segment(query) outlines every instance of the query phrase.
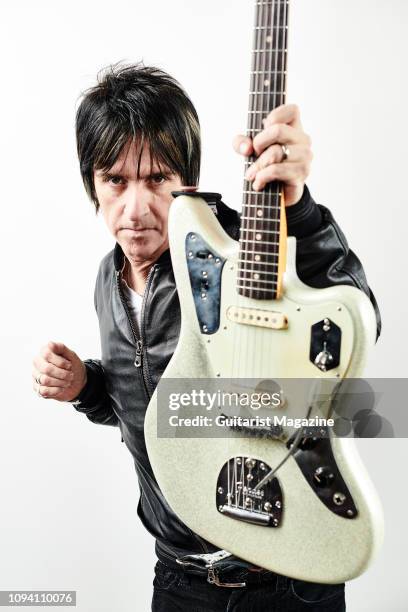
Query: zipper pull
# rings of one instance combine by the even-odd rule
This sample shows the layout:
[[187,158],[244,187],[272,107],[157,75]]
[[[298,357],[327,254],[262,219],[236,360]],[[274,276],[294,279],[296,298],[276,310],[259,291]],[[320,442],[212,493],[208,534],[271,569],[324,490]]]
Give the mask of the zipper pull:
[[136,354],[134,363],[135,367],[139,368],[142,364],[142,341],[140,340],[138,340],[136,346]]

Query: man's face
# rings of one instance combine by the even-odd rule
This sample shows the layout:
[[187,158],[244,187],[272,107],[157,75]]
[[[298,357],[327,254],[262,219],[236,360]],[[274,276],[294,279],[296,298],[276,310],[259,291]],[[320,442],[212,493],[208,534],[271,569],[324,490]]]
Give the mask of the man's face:
[[138,179],[137,168],[138,159],[136,146],[133,142],[130,146],[126,146],[114,165],[106,172],[99,170],[94,170],[94,184],[101,211],[108,227],[131,263],[154,262],[168,247],[168,214],[172,198],[171,191],[181,189],[181,178],[162,166],[161,170],[154,160],[151,167],[148,145],[143,148]]

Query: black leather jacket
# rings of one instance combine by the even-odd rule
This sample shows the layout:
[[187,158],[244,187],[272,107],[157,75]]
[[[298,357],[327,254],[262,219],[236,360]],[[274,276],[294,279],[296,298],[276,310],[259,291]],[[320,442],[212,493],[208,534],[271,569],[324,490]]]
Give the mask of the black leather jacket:
[[[130,317],[121,287],[120,278],[125,256],[117,243],[115,248],[105,256],[100,265],[95,288],[95,304],[100,326],[102,360],[86,360],[87,384],[74,403],[76,409],[84,414],[94,423],[119,426],[123,440],[133,456],[140,487],[138,514],[145,526],[157,540],[156,551],[160,558],[177,556],[181,554],[214,551],[214,547],[195,534],[178,519],[165,500],[155,479],[147,454],[144,437],[144,417],[148,402],[177,345],[180,326],[180,309],[169,252],[164,252],[150,270],[143,299],[140,331]],[[314,203],[306,187],[301,202],[287,209],[288,233],[297,237],[297,271],[301,280],[311,286],[321,288],[336,284],[355,285],[371,298],[377,317],[377,335],[380,333],[381,321],[376,301],[368,286],[361,263],[349,248],[345,237],[328,209]],[[232,238],[238,239],[239,215],[218,199],[217,212],[220,223]]]

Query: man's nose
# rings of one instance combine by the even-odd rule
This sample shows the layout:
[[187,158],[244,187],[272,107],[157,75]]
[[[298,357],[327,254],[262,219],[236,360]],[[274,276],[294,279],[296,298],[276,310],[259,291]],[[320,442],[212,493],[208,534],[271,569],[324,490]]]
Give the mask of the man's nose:
[[134,185],[127,188],[125,196],[125,210],[130,220],[136,221],[150,212],[150,195],[148,190],[141,185]]

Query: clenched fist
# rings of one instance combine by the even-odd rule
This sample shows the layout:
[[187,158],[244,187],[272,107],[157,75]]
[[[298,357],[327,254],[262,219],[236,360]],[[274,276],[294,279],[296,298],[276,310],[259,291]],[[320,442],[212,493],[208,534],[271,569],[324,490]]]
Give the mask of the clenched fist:
[[53,342],[49,342],[33,360],[33,387],[36,392],[44,398],[50,398],[61,401],[70,401],[76,398],[85,385],[87,379],[85,363],[71,350],[62,343]]

